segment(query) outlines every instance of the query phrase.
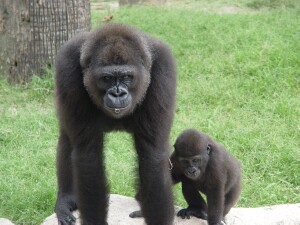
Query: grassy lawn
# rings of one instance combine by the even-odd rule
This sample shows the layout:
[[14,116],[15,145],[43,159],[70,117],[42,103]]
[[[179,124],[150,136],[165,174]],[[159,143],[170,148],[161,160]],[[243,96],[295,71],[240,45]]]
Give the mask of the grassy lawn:
[[[211,6],[204,10],[198,1],[186,0],[167,7],[147,7],[137,6],[92,13],[94,27],[98,26],[105,15],[114,15],[113,21],[131,24],[146,32],[153,34],[168,43],[172,48],[177,61],[178,73],[177,104],[176,114],[171,135],[171,144],[185,128],[194,128],[206,132],[225,145],[227,149],[241,161],[243,166],[243,191],[237,207],[247,207],[300,202],[300,127],[299,123],[300,113],[300,8],[297,0],[276,0],[276,6],[270,5],[268,0],[233,0],[205,1],[205,5]],[[44,79],[36,78],[26,85],[9,85],[4,78],[0,78],[0,217],[5,217],[19,224],[40,224],[45,217],[52,214],[56,196],[55,154],[58,133],[53,94],[53,72],[48,71]],[[130,135],[123,133],[112,133],[106,136],[106,165],[110,187],[110,192],[134,197],[135,170],[136,168],[135,157]],[[179,185],[175,187],[176,204],[185,206]],[[235,6],[241,10],[226,13],[218,10],[224,6]]]

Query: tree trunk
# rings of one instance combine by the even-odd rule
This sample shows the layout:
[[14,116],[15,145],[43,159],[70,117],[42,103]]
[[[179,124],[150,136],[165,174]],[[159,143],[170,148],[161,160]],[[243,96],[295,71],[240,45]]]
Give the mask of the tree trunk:
[[0,0],[0,75],[6,75],[10,81],[19,82],[23,82],[28,80],[32,74],[39,75],[43,75],[43,70],[46,66],[50,66],[54,64],[57,52],[63,43],[72,37],[76,33],[90,30],[91,25],[90,18],[90,0]]
[[161,5],[166,3],[168,1],[166,0],[119,0],[119,4],[121,5],[132,4],[141,4],[145,3],[154,4],[159,4]]

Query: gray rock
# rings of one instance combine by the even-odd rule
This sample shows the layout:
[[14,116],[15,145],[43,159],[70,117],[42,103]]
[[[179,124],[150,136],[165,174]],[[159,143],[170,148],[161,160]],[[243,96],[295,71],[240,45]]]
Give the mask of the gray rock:
[[[288,204],[286,205],[280,205],[268,207],[252,208],[233,208],[230,212],[226,217],[226,224],[229,225],[300,225],[300,204]],[[137,202],[133,198],[112,194],[110,197],[109,207],[108,220],[109,225],[145,225],[143,218],[137,218],[133,219],[129,217],[129,213],[139,209]],[[207,225],[206,221],[196,218],[187,219],[183,219],[176,217],[174,225]],[[54,214],[45,219],[42,225],[57,225],[56,215]],[[78,212],[73,213],[77,219],[78,217]],[[176,212],[181,208],[175,207]],[[78,219],[76,225],[80,224]]]
[[226,217],[226,221],[227,225],[300,225],[300,203],[296,204],[292,204],[278,205],[266,207],[252,208],[233,208]]
[[4,218],[0,218],[0,225],[15,225],[9,220]]

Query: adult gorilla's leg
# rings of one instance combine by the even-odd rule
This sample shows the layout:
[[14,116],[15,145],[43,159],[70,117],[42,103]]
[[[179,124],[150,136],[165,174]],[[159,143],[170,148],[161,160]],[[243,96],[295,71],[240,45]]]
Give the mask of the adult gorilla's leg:
[[81,215],[81,225],[106,225],[107,213],[108,199],[106,183],[105,176],[105,171],[103,163],[103,136],[99,137],[99,133],[89,132],[81,135],[81,140],[79,139],[76,144],[73,153],[76,194],[78,198],[78,207],[80,211]]
[[55,210],[58,220],[60,224],[71,224],[75,222],[75,218],[71,212],[77,208],[73,187],[73,178],[71,158],[72,147],[70,141],[68,137],[65,133],[61,131],[58,142],[57,151],[57,169],[58,187],[57,202],[56,200]]
[[150,143],[140,137],[135,137],[135,142],[138,154],[139,162],[139,172],[140,178],[139,193],[141,196],[141,209],[147,225],[172,225],[174,217],[174,212],[172,192],[171,185],[171,178],[170,173],[168,169],[168,163],[169,155],[168,151],[167,144],[161,144],[158,146],[153,146],[153,143]]

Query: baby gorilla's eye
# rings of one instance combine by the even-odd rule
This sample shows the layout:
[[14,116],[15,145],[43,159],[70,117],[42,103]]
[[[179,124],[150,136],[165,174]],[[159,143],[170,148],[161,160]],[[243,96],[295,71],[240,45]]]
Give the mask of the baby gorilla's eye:
[[193,159],[193,161],[191,162],[195,163],[200,161],[200,159]]
[[187,160],[180,160],[180,163],[183,165],[189,165],[189,161]]
[[211,147],[208,143],[207,148],[207,150],[210,151],[211,149]]

